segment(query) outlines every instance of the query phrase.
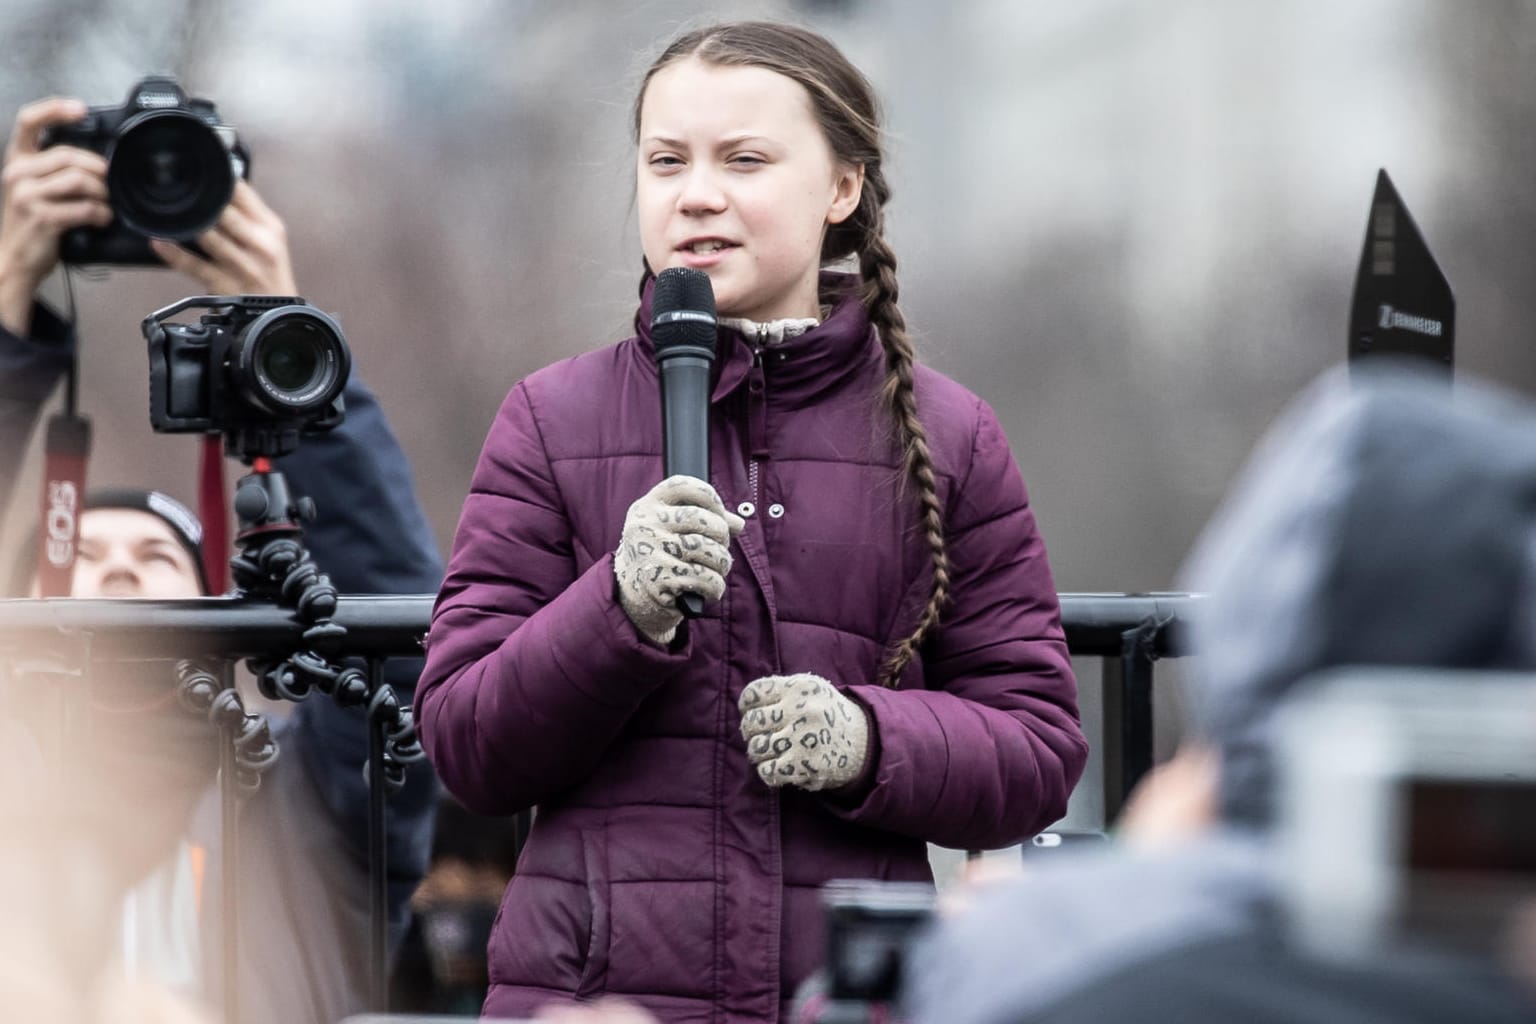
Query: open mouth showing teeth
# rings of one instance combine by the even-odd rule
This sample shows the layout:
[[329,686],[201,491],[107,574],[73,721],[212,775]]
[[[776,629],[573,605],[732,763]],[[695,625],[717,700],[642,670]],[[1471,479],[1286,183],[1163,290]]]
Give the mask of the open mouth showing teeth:
[[728,248],[734,247],[732,243],[719,240],[705,240],[692,243],[684,247],[685,250],[696,254],[710,254]]

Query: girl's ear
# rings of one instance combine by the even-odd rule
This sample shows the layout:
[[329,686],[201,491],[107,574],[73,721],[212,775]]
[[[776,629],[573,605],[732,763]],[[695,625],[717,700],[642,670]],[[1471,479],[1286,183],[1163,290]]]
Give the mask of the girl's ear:
[[864,179],[865,169],[863,164],[842,166],[834,180],[833,200],[827,216],[827,224],[840,224],[852,215],[858,207],[861,196]]

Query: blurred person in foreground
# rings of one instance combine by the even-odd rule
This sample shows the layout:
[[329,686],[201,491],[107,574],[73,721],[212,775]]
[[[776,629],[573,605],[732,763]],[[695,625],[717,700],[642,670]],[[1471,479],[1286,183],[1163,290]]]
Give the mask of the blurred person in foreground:
[[1019,880],[975,894],[969,909],[944,922],[910,960],[909,1008],[915,1021],[972,1024],[1119,1020],[1158,1021],[1511,1021],[1536,1019],[1536,989],[1521,991],[1501,965],[1431,946],[1347,967],[1319,961],[1289,942],[1277,918],[1274,727],[1276,711],[1302,680],[1328,667],[1364,665],[1527,670],[1536,665],[1536,413],[1529,404],[1458,382],[1456,394],[1405,369],[1379,372],[1352,389],[1341,372],[1321,381],[1272,429],[1185,570],[1188,588],[1209,595],[1195,607],[1190,681],[1195,741],[1147,780],[1125,812],[1120,848],[1047,863]]
[[[93,965],[117,957],[131,975],[218,1000],[220,988],[218,733],[204,718],[182,711],[175,697],[172,662],[120,665],[92,675],[69,663],[68,651],[38,674],[13,660],[5,711],[28,707],[34,785],[10,787],[11,820],[32,821],[62,851],[85,851],[75,872],[48,871],[60,895],[94,870],[100,898],[91,918],[49,922],[43,927],[87,978]],[[275,729],[282,753],[242,808],[239,940],[242,1021],[328,1022],[364,1008],[367,990],[367,736],[364,715],[315,693]],[[39,287],[56,266],[63,231],[110,221],[103,157],[71,146],[38,147],[44,129],[83,117],[85,104],[55,97],[22,107],[6,150],[0,216],[0,482],[9,490],[32,426],[73,356],[74,330],[35,298]],[[439,585],[441,567],[405,458],[374,396],[354,377],[345,389],[346,422],[276,462],[298,494],[313,497],[320,513],[303,540],[341,593],[423,593]],[[85,501],[72,597],[185,598],[208,593],[199,553],[201,524],[180,502],[158,492],[121,490],[95,493]],[[202,255],[156,239],[155,253],[209,294],[297,294],[283,222],[243,180],[216,225],[197,239]],[[388,843],[391,936],[403,934],[409,896],[425,870],[437,786],[423,763],[390,802]],[[409,702],[420,662],[390,661],[385,679]],[[36,865],[29,830],[17,829],[5,841],[11,859]],[[5,879],[19,893],[32,881],[23,873]],[[122,319],[136,323],[143,311],[124,310]]]
[[[5,1019],[30,1024],[213,1024],[214,1017],[203,1005],[158,981],[128,976],[120,964],[109,963],[90,952],[101,945],[101,928],[89,925],[112,896],[99,852],[67,833],[36,804],[30,806],[13,792],[0,790],[0,812],[9,830],[0,834],[0,869],[7,877],[0,919],[0,998],[4,999]],[[45,837],[39,829],[56,829]]]

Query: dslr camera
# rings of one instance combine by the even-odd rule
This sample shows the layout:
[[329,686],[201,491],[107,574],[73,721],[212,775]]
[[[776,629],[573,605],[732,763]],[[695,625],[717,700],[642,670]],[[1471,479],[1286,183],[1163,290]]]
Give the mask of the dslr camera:
[[1277,722],[1277,775],[1282,911],[1298,944],[1331,960],[1360,960],[1399,950],[1435,948],[1485,956],[1500,949],[1521,915],[1536,912],[1536,676],[1507,673],[1377,668],[1334,672],[1293,696]]
[[[226,453],[249,461],[257,456],[276,457],[296,449],[300,435],[331,430],[344,420],[342,393],[351,371],[350,353],[340,328],[331,317],[295,296],[192,296],[152,313],[141,322],[150,361],[150,417],[153,430],[164,433],[223,433]],[[207,309],[196,323],[168,323],[170,318],[191,309]]]
[[214,225],[231,199],[237,177],[247,176],[248,155],[232,128],[222,123],[211,101],[188,97],[172,76],[148,76],[133,86],[123,106],[92,107],[80,122],[52,127],[43,134],[42,146],[70,145],[100,153],[108,160],[107,183],[114,220],[104,228],[85,227],[67,230],[60,241],[60,259],[69,264],[160,264],[147,242],[151,236],[187,243]]

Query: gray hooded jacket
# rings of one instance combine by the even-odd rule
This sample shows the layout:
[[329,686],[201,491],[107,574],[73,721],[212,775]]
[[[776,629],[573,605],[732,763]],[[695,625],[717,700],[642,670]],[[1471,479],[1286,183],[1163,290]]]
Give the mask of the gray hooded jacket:
[[1319,670],[1353,664],[1458,668],[1530,668],[1536,661],[1536,410],[1519,399],[1458,383],[1453,399],[1445,386],[1396,368],[1363,381],[1331,373],[1309,389],[1273,427],[1197,545],[1184,573],[1187,588],[1206,593],[1191,627],[1197,652],[1188,677],[1194,731],[1221,755],[1221,828],[1181,848],[1151,855],[1114,850],[1049,863],[1004,893],[990,894],[977,911],[942,925],[915,957],[909,989],[913,1020],[961,1024],[1024,1021],[1143,965],[1183,949],[1259,933],[1268,927],[1274,892],[1268,864],[1275,714],[1283,699]]

